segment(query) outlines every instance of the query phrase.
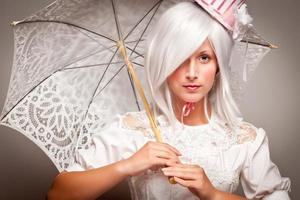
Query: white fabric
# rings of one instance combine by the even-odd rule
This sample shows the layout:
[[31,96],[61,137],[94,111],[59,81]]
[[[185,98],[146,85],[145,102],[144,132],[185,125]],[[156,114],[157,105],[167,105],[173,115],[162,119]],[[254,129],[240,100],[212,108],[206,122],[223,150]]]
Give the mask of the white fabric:
[[[188,126],[178,123],[176,129],[171,128],[163,117],[158,117],[158,121],[162,136],[163,141],[175,147],[182,153],[181,160],[184,163],[190,163],[197,164],[204,168],[205,172],[212,183],[217,189],[232,193],[236,190],[241,180],[245,195],[248,199],[261,198],[269,200],[289,200],[288,192],[290,189],[290,180],[281,176],[278,169],[270,159],[268,143],[268,139],[264,130],[255,128],[253,125],[241,121],[240,130],[232,133],[223,122],[213,113],[209,124],[198,126]],[[79,150],[76,157],[76,162],[65,170],[69,171],[80,171],[99,167],[127,158],[133,154],[139,149],[148,141],[154,141],[155,139],[148,124],[145,112],[134,112],[121,116],[110,126],[94,135],[92,139],[93,143],[92,147],[86,150]],[[132,199],[183,199],[187,200],[192,199],[198,199],[188,189],[177,184],[171,185],[166,177],[159,171],[153,171],[149,170],[145,174],[138,176],[129,178],[129,183],[131,191]]]

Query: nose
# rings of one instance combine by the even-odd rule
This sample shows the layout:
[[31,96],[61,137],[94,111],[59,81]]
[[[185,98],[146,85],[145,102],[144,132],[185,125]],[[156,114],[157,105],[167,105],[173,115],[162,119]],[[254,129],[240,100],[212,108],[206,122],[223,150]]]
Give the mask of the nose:
[[187,65],[186,68],[187,66],[186,74],[186,78],[190,80],[193,80],[198,78],[198,74],[195,68],[195,62],[194,64],[191,60]]

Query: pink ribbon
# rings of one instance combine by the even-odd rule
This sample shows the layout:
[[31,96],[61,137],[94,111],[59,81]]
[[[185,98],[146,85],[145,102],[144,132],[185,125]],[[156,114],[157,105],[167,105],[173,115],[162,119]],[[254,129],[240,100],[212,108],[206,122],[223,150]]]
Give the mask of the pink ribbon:
[[195,109],[195,106],[193,102],[187,102],[183,107],[182,111],[182,115],[185,116],[185,117],[189,115],[191,111]]

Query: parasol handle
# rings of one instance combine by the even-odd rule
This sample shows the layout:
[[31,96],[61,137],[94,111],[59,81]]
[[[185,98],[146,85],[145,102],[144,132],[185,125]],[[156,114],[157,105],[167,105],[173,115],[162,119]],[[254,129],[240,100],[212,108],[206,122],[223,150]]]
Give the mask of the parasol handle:
[[[150,108],[150,106],[147,100],[143,89],[140,81],[137,77],[132,64],[128,58],[124,45],[125,44],[121,41],[118,42],[119,49],[125,61],[125,63],[134,82],[135,86],[136,86],[143,103],[144,107],[145,107],[148,118],[151,125],[152,131],[153,131],[155,135],[156,141],[161,143],[163,142],[161,136],[160,132],[157,125],[156,121],[152,112]],[[168,179],[170,184],[176,184],[174,177],[169,177]]]

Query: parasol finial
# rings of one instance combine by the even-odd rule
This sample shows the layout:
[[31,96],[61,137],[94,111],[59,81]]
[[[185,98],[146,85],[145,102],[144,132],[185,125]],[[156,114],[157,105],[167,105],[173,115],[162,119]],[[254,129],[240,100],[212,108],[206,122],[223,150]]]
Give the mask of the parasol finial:
[[15,26],[21,22],[19,21],[14,21],[10,23],[11,26]]

